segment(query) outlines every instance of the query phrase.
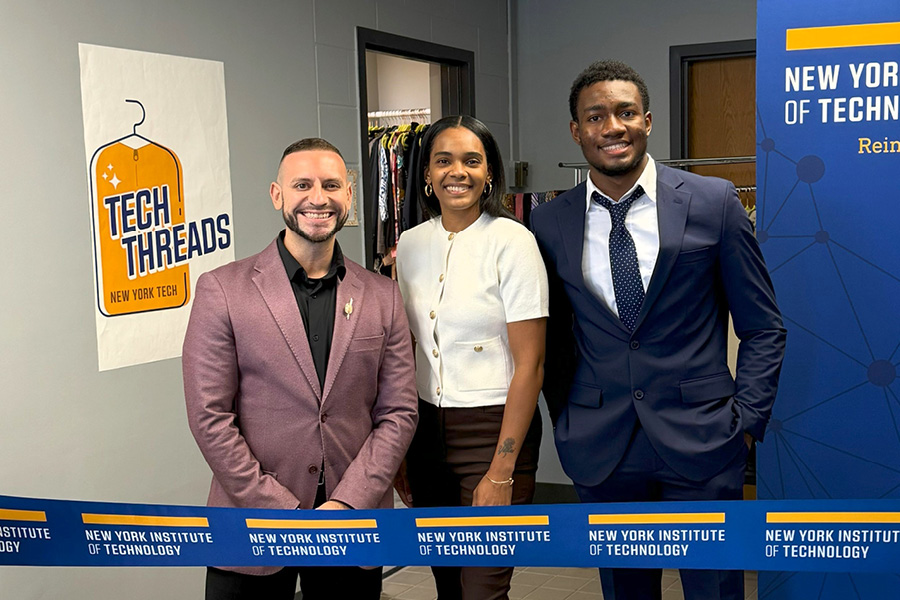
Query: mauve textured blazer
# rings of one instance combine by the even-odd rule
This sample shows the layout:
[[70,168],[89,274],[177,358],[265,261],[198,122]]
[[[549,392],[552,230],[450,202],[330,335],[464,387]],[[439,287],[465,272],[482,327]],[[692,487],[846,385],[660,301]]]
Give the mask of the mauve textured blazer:
[[[392,480],[412,438],[417,420],[417,397],[409,327],[397,284],[346,259],[346,276],[338,283],[334,332],[324,389],[320,386],[297,303],[275,242],[260,253],[205,273],[198,280],[183,349],[184,386],[189,426],[213,474],[208,501],[209,506],[282,509],[313,508],[321,464],[325,465],[327,497],[360,509],[392,507]],[[278,567],[233,569],[244,573],[265,574],[276,572]],[[352,301],[349,319],[344,308]]]

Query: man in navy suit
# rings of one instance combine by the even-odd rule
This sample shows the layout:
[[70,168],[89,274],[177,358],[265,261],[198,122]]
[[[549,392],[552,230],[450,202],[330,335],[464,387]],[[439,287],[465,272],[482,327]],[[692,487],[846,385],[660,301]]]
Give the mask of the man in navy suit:
[[[570,92],[571,134],[589,164],[589,180],[533,211],[531,224],[547,265],[551,289],[544,391],[555,426],[555,439],[561,462],[583,502],[609,502],[741,499],[747,453],[754,441],[762,440],[775,397],[786,337],[771,283],[750,222],[731,182],[672,169],[655,163],[645,151],[652,124],[647,87],[634,69],[613,60],[593,63],[574,82]],[[600,569],[605,597],[617,600],[661,598],[661,570]],[[681,578],[687,599],[744,598],[742,571],[682,571]],[[728,314],[740,341],[735,379],[727,366]]]

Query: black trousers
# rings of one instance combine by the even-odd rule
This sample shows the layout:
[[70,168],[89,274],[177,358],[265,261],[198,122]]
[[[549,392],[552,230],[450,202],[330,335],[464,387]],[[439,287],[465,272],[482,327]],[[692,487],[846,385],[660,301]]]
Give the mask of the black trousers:
[[[474,490],[487,472],[496,450],[505,406],[466,408],[440,408],[419,399],[419,423],[407,456],[407,473],[415,507],[471,506]],[[505,600],[508,596],[513,567],[432,567],[438,593],[438,600]],[[514,481],[512,504],[528,504],[533,500],[541,432],[540,416],[537,410],[518,457],[513,477]]]
[[[341,598],[368,600],[380,600],[382,585],[382,568],[370,569],[340,566],[336,567],[287,567],[271,575],[250,575],[209,567],[207,571],[205,600],[294,600],[298,576],[303,600],[327,600]],[[318,507],[326,501],[324,478],[318,487],[313,506]]]
[[249,575],[209,567],[207,571],[205,600],[294,600],[298,575],[300,579],[300,587],[304,600],[331,600],[340,598],[370,600],[377,600],[381,597],[382,581],[382,568],[372,569],[364,569],[357,567],[287,567],[271,575]]

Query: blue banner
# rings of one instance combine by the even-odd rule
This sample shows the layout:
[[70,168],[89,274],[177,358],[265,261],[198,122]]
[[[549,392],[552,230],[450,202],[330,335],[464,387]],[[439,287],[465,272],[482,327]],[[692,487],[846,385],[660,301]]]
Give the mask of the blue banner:
[[[900,499],[900,382],[896,379],[900,360],[900,321],[895,310],[900,293],[900,249],[896,233],[900,210],[897,179],[900,162],[900,7],[896,0],[870,0],[863,3],[759,0],[757,43],[757,234],[771,272],[788,332],[788,344],[779,393],[765,443],[759,447],[758,497],[765,499],[840,498]],[[761,575],[760,599],[805,597],[812,588],[824,599],[896,597],[896,578],[846,576],[825,581],[824,576]]]
[[714,502],[543,505],[500,507],[338,511],[256,510],[44,500],[0,496],[0,565],[65,566],[181,566],[398,565],[644,567],[836,572],[900,572],[900,501]]

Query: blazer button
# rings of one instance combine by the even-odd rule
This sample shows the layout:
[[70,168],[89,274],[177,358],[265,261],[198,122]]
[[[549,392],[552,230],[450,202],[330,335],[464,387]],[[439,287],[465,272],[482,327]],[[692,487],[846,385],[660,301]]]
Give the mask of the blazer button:
[[436,315],[435,311],[431,311],[429,314],[430,319],[435,319]]
[[644,392],[642,390],[638,389],[633,392],[633,397],[637,400],[642,400],[644,396]]
[[324,423],[326,422],[328,417],[327,414],[328,413],[324,413],[320,416],[320,420],[323,424]]
[[632,340],[630,344],[630,348],[633,350],[636,350],[640,348],[640,342],[636,340]]
[[433,349],[432,353],[435,358],[436,356],[436,359],[439,355],[439,353],[437,349]]
[[455,233],[450,233],[448,236],[448,240],[453,240],[455,236]]
[[309,473],[312,474],[316,474],[318,471],[318,467],[315,465],[309,465],[308,470]]
[[436,390],[436,395],[440,396],[441,392],[441,388],[439,387],[437,387]]
[[443,282],[444,278],[444,276],[442,273],[439,277],[439,282]]

